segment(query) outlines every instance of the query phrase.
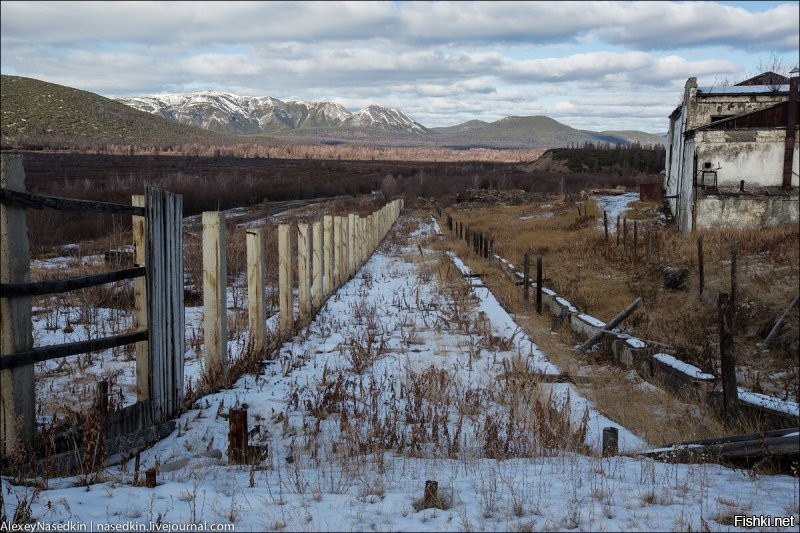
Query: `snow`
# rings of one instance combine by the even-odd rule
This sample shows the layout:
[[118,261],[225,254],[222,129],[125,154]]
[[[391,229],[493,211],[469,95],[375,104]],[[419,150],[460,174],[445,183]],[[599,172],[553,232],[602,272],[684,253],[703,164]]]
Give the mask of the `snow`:
[[[623,217],[629,203],[640,200],[639,192],[635,193],[626,193],[619,195],[601,195],[593,196],[599,210],[607,213],[609,232],[612,233],[616,231],[616,220],[617,216]],[[599,219],[598,226],[603,227],[603,220]]]
[[591,325],[600,328],[604,328],[606,325],[606,323],[592,316],[585,314],[578,314],[578,318]]
[[[4,515],[12,517],[20,501],[29,501],[32,517],[40,524],[85,524],[90,531],[112,524],[150,529],[188,524],[233,524],[236,531],[511,531],[598,530],[603,531],[724,530],[745,531],[729,524],[734,514],[798,517],[798,479],[788,476],[752,475],[746,471],[705,464],[670,464],[633,456],[599,457],[602,427],[618,427],[620,449],[628,454],[647,448],[646,442],[601,414],[568,383],[538,383],[537,392],[576,426],[587,416],[584,443],[593,454],[559,448],[563,443],[544,444],[532,434],[514,442],[539,444],[529,452],[497,460],[486,456],[484,423],[496,419],[502,436],[509,414],[502,380],[512,361],[521,359],[537,371],[558,375],[559,371],[477,278],[468,278],[472,284],[462,306],[431,272],[439,257],[425,242],[437,234],[435,225],[404,216],[399,223],[400,240],[387,239],[355,276],[329,298],[312,323],[287,342],[259,374],[243,376],[229,388],[207,396],[178,418],[176,431],[141,454],[141,471],[160,463],[157,488],[133,486],[133,461],[125,461],[101,474],[95,484],[77,486],[82,477],[52,478],[41,489],[14,483],[11,477],[2,477]],[[407,438],[417,430],[429,435],[432,424],[418,419],[426,410],[444,416],[450,436],[461,411],[464,423],[459,448],[450,456],[445,447],[428,439],[417,448],[371,447],[369,429],[400,427]],[[249,444],[269,446],[269,457],[255,466],[227,465],[227,409],[247,404],[249,427],[254,429]],[[352,369],[352,356],[369,342],[369,335],[380,337],[386,350],[360,373]],[[414,509],[427,480],[436,480],[448,509]],[[187,376],[198,376],[203,360],[188,349]],[[187,329],[201,327],[202,309],[189,307],[186,318]],[[447,404],[439,401],[471,397],[479,398],[479,409],[471,414],[466,403]],[[231,339],[228,346],[233,357],[242,350],[245,336]],[[423,375],[436,376],[423,390],[412,387]],[[451,261],[462,273],[472,273],[457,256],[450,254]],[[468,321],[461,323],[454,310],[468,310]],[[343,431],[342,409],[351,415]],[[520,409],[533,401],[527,396],[520,399]],[[277,316],[271,316],[267,327],[274,329]],[[482,322],[488,334],[475,333]],[[411,398],[422,405],[418,413]],[[335,394],[334,383],[344,387]],[[370,412],[380,424],[371,423]]]
[[679,371],[696,379],[712,381],[716,378],[711,374],[706,373],[697,367],[679,360],[669,354],[661,353],[653,354],[653,358]]
[[796,417],[800,417],[800,406],[796,402],[785,400],[762,394],[749,391],[740,387],[738,387],[738,395],[739,401],[767,408],[771,410],[788,414]]
[[643,348],[647,345],[646,344],[645,342],[639,339],[635,338],[627,338],[626,343],[634,348]]

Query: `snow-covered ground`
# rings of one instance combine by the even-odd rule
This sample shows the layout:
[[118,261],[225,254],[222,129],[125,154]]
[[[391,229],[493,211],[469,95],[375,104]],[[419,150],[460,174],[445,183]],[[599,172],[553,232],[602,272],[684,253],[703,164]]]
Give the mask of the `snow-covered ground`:
[[[98,484],[76,488],[77,478],[51,479],[45,491],[11,483],[7,477],[1,482],[6,516],[11,517],[21,499],[30,502],[32,519],[40,523],[84,524],[93,531],[115,523],[131,531],[193,523],[210,530],[214,524],[232,524],[236,531],[497,531],[746,530],[736,526],[735,515],[792,517],[797,525],[800,502],[798,477],[764,476],[719,466],[668,464],[630,454],[647,445],[633,433],[607,419],[567,383],[547,383],[539,374],[554,375],[560,372],[475,277],[468,284],[444,282],[441,271],[468,272],[457,256],[442,256],[425,245],[437,233],[433,224],[406,216],[399,221],[399,239],[387,239],[356,276],[330,298],[312,323],[281,348],[278,358],[265,364],[262,373],[240,378],[233,387],[204,398],[177,420],[178,430],[141,455],[141,470],[160,464],[159,485],[153,489],[133,485],[133,461],[107,469]],[[228,409],[247,406],[252,445],[266,446],[270,454],[258,464],[241,466],[227,464]],[[630,455],[604,458],[599,456],[599,434],[605,426],[618,426],[621,449]],[[443,508],[417,509],[426,480],[437,480]],[[187,312],[187,328],[201,326],[201,312]],[[234,338],[228,347],[241,350],[242,341]]]

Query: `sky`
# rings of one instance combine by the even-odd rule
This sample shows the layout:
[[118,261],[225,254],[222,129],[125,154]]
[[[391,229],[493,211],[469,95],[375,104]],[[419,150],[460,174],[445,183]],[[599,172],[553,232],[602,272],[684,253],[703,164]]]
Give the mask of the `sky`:
[[514,115],[546,115],[575,128],[595,130],[639,130],[663,134],[668,128],[668,115],[679,104],[686,79],[695,75],[700,86],[742,81],[777,61],[786,73],[797,65],[800,42],[799,2],[181,2],[2,2],[0,10],[0,70],[5,74],[30,77],[114,97],[215,90],[284,100],[333,101],[354,112],[372,103],[398,109],[427,127],[449,126],[475,119],[491,121]]

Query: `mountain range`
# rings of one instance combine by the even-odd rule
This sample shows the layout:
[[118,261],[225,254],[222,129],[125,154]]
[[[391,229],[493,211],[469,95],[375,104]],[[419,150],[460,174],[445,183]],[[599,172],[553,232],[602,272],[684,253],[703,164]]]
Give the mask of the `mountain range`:
[[283,101],[273,97],[239,96],[222,92],[209,92],[120,98],[115,100],[86,91],[25,77],[2,75],[0,94],[2,141],[4,147],[67,145],[78,140],[82,144],[132,143],[140,145],[194,143],[215,144],[295,142],[333,144],[359,144],[379,146],[434,146],[458,149],[479,148],[553,148],[591,143],[630,144],[664,144],[664,137],[639,131],[592,131],[575,129],[546,116],[511,116],[492,122],[473,120],[450,127],[428,128],[398,110],[371,104],[355,113],[338,104],[330,102]]

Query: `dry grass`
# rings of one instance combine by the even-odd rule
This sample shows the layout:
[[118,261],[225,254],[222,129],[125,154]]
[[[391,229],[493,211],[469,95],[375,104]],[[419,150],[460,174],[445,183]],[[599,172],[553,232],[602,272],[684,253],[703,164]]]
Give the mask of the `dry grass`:
[[[706,286],[700,298],[696,278],[696,237],[653,228],[651,264],[645,263],[646,248],[640,243],[638,260],[633,258],[630,225],[627,256],[612,234],[608,246],[595,222],[575,229],[578,212],[574,205],[552,202],[550,207],[538,205],[506,206],[447,212],[473,229],[495,238],[495,253],[510,260],[521,272],[525,250],[544,257],[544,284],[572,302],[582,311],[607,321],[639,295],[643,297],[646,305],[624,323],[636,336],[674,347],[679,357],[714,372],[718,364],[716,293],[730,288],[730,241],[735,238],[738,246],[738,301],[736,348],[740,382],[755,389],[796,400],[798,396],[797,366],[779,346],[765,351],[759,344],[766,323],[781,313],[797,286],[797,228],[778,228],[756,232],[704,232]],[[572,348],[579,340],[567,326],[553,330],[553,318],[546,312],[540,317],[523,297],[521,288],[509,280],[496,263],[477,257],[466,244],[444,228],[449,240],[441,245],[453,249],[488,285],[497,298],[556,365],[570,375],[581,377],[576,387],[604,413],[655,444],[708,437],[724,433],[721,424],[710,411],[691,398],[681,400],[639,379],[633,371],[627,373],[611,366],[607,353],[577,358]],[[661,267],[667,265],[689,268],[691,272],[687,290],[675,292],[663,289]],[[588,202],[588,216],[598,215],[595,204]],[[768,268],[762,262],[768,257],[772,265]]]
[[[718,353],[716,301],[720,292],[730,292],[731,244],[735,239],[737,246],[737,278],[735,328],[735,345],[741,380],[747,386],[797,401],[800,397],[798,383],[796,318],[791,317],[784,328],[782,339],[767,349],[763,345],[763,337],[797,292],[799,277],[798,226],[790,225],[754,231],[703,230],[705,284],[700,294],[696,234],[681,234],[654,221],[638,223],[638,247],[634,256],[632,223],[628,222],[627,246],[618,243],[612,229],[617,220],[609,221],[611,235],[607,244],[602,227],[602,215],[592,201],[587,202],[588,215],[598,220],[577,224],[578,213],[575,205],[554,199],[549,205],[496,206],[479,209],[447,210],[454,218],[495,239],[495,250],[521,270],[525,251],[543,256],[544,285],[565,297],[583,312],[607,321],[638,296],[643,298],[645,305],[624,324],[637,336],[670,347],[678,357],[707,371],[716,372]],[[688,268],[689,276],[683,290],[673,291],[663,287],[663,267]],[[651,258],[647,263],[646,227],[650,224]],[[776,379],[768,379],[771,373],[782,373]]]

